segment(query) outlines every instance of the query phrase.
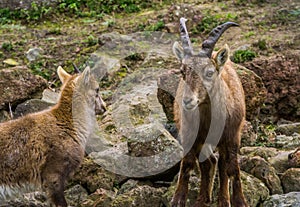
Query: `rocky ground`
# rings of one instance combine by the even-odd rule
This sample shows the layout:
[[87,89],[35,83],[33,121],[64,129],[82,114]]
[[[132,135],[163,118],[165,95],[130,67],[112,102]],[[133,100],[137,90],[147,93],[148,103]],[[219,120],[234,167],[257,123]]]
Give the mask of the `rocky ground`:
[[[82,70],[88,63],[99,77],[103,77],[100,83],[103,97],[108,105],[108,111],[102,116],[98,117],[99,129],[96,136],[90,139],[86,150],[87,155],[81,167],[67,186],[66,195],[71,206],[152,206],[169,206],[170,200],[174,192],[178,169],[177,163],[182,150],[176,140],[176,130],[173,123],[172,105],[174,92],[177,86],[179,75],[169,71],[180,67],[171,50],[172,43],[178,39],[178,18],[183,15],[190,20],[188,24],[194,44],[199,47],[211,25],[229,20],[238,22],[241,27],[229,29],[216,45],[217,49],[227,42],[236,61],[241,63],[235,67],[242,81],[246,96],[247,110],[247,121],[243,131],[240,155],[240,165],[242,172],[242,182],[245,196],[250,206],[300,206],[300,200],[300,41],[300,5],[297,0],[290,0],[283,2],[274,0],[264,1],[214,1],[190,1],[178,1],[173,4],[158,5],[156,9],[146,9],[136,13],[126,13],[105,15],[101,18],[87,17],[71,18],[62,14],[36,22],[15,21],[1,25],[0,76],[0,122],[46,108],[55,103],[59,84],[55,71],[58,65],[65,67],[70,73],[73,69],[72,62]],[[35,193],[24,193],[11,200],[3,202],[2,206],[48,206],[45,196],[37,190]],[[195,169],[190,180],[190,188],[187,206],[191,206],[196,199],[199,189],[199,172]],[[215,206],[218,193],[218,181],[216,177],[213,195]],[[247,59],[250,52],[254,52],[256,57]],[[236,51],[244,51],[240,56],[234,55]]]

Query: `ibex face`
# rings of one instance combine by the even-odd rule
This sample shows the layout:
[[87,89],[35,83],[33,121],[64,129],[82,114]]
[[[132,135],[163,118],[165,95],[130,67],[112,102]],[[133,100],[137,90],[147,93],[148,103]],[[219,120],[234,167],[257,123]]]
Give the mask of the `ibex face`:
[[[106,105],[104,101],[102,99],[99,92],[99,85],[98,83],[90,73],[90,67],[86,68],[82,74],[78,75],[78,76],[74,81],[76,86],[77,85],[78,85],[77,89],[82,91],[81,95],[82,94],[86,95],[86,99],[82,99],[82,100],[86,100],[88,101],[90,106],[94,106],[95,112],[97,114],[103,114],[106,110]],[[62,83],[64,83],[72,76],[67,73],[67,72],[63,70],[63,68],[59,66],[58,69],[58,74],[60,79]]]
[[102,99],[99,92],[99,83],[92,77],[91,76],[89,80],[89,84],[87,84],[87,89],[86,87],[87,93],[87,97],[90,97],[90,100],[91,104],[95,103],[95,113],[98,114],[103,114],[106,110],[106,105],[104,101]]
[[180,20],[180,29],[182,44],[182,48],[178,42],[175,42],[173,46],[173,51],[175,55],[182,63],[181,70],[183,77],[184,83],[185,81],[182,97],[182,105],[185,110],[193,110],[200,104],[204,104],[209,99],[208,94],[214,94],[215,85],[218,84],[220,75],[223,67],[228,58],[229,54],[229,49],[227,45],[218,51],[216,55],[212,58],[212,54],[213,48],[217,41],[225,30],[231,26],[238,26],[237,24],[232,22],[228,22],[215,28],[210,34],[208,39],[203,42],[202,46],[202,50],[198,53],[193,52],[187,31],[185,24],[186,19],[182,18]]

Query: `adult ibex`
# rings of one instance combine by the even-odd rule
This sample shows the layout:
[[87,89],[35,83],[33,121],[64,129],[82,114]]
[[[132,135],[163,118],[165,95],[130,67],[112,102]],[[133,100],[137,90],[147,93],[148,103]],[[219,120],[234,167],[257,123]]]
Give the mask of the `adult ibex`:
[[182,207],[185,206],[188,190],[188,184],[191,170],[197,165],[198,159],[200,159],[201,183],[200,193],[194,206],[210,206],[215,170],[217,160],[213,153],[213,149],[217,147],[219,154],[218,162],[220,187],[219,191],[218,204],[221,207],[230,206],[229,183],[229,178],[232,178],[232,188],[231,205],[237,207],[247,207],[242,190],[238,160],[237,156],[240,144],[240,133],[243,123],[245,115],[245,99],[243,89],[240,81],[236,72],[231,65],[233,64],[229,59],[229,49],[227,44],[213,55],[213,50],[217,41],[223,33],[231,26],[238,26],[238,24],[231,22],[225,23],[213,29],[209,35],[208,39],[203,42],[201,51],[197,53],[193,52],[185,24],[186,19],[180,18],[180,29],[182,48],[177,41],[173,46],[173,51],[182,64],[181,71],[183,77],[180,81],[177,91],[174,106],[174,115],[176,124],[179,131],[179,137],[184,149],[184,156],[181,162],[180,171],[176,191],[171,202],[173,207],[178,206]]

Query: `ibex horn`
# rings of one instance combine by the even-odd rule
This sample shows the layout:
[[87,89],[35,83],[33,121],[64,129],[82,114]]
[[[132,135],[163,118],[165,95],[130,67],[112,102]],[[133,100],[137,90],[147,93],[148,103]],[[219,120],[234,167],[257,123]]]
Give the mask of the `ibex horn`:
[[81,73],[81,72],[75,64],[76,63],[72,63],[75,73]]
[[192,48],[191,44],[187,30],[185,22],[188,20],[182,17],[180,19],[180,34],[181,36],[182,46],[184,50],[184,54],[191,54],[192,52]]
[[213,50],[216,43],[221,36],[229,27],[234,26],[240,26],[236,23],[232,22],[227,22],[223,24],[218,26],[211,31],[208,37],[202,44],[202,52],[203,52],[209,57],[211,57],[212,53]]

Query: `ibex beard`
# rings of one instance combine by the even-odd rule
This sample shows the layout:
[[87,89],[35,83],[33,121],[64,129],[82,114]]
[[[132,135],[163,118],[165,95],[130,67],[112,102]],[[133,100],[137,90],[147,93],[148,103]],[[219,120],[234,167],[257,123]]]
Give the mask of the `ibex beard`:
[[[242,189],[240,177],[240,172],[237,155],[239,150],[240,142],[240,133],[245,115],[245,99],[243,89],[237,74],[232,65],[233,64],[229,59],[229,47],[226,45],[214,54],[212,52],[215,44],[224,31],[231,26],[237,26],[237,24],[232,22],[228,22],[215,28],[210,34],[207,40],[203,41],[202,48],[199,53],[194,53],[192,49],[185,24],[186,19],[180,18],[180,29],[182,42],[182,46],[176,42],[173,46],[173,51],[175,55],[182,63],[181,67],[182,77],[177,90],[174,105],[174,114],[176,125],[179,131],[179,137],[184,149],[184,156],[181,162],[180,171],[176,190],[171,202],[172,207],[178,206],[182,207],[186,204],[188,189],[188,183],[190,175],[190,171],[196,167],[198,161],[200,166],[201,176],[201,186],[199,195],[194,205],[195,207],[210,206],[212,199],[211,197],[216,165],[218,165],[219,173],[219,182],[220,186],[219,190],[218,207],[228,207],[231,205],[237,207],[246,207],[248,206],[245,200]],[[229,180],[232,180],[232,196],[229,195]],[[213,152],[214,148],[218,149],[219,155],[219,159],[216,158]]]
[[58,103],[51,108],[47,110],[27,115],[18,119],[7,122],[0,123],[0,186],[13,187],[22,187],[23,185],[32,184],[39,186],[45,191],[52,205],[62,207],[66,207],[67,203],[64,194],[64,190],[65,184],[68,179],[80,165],[85,153],[85,145],[87,140],[93,131],[96,123],[95,114],[103,113],[106,110],[105,105],[99,94],[99,84],[94,78],[88,66],[81,74],[69,75],[62,67],[58,67],[57,72],[60,79],[63,83]]

